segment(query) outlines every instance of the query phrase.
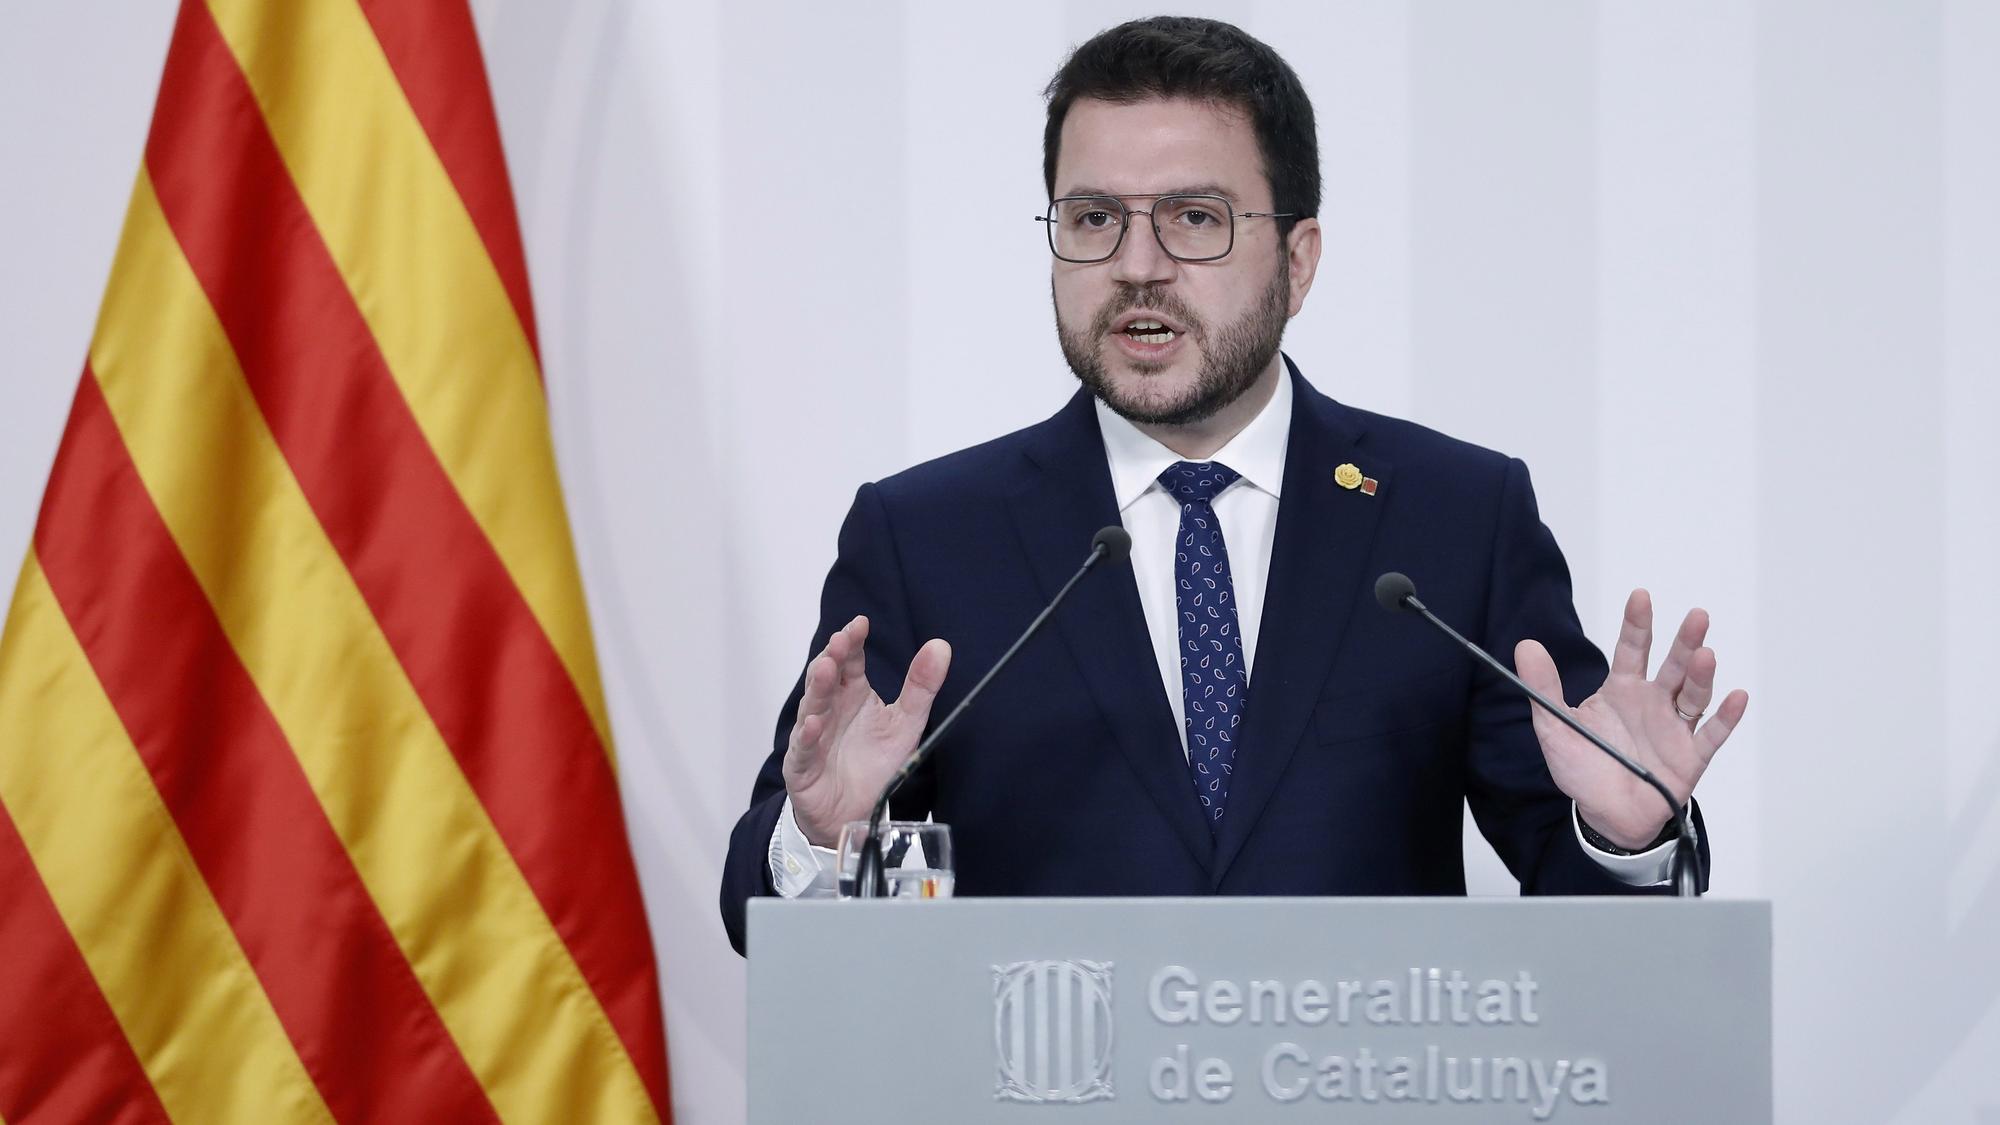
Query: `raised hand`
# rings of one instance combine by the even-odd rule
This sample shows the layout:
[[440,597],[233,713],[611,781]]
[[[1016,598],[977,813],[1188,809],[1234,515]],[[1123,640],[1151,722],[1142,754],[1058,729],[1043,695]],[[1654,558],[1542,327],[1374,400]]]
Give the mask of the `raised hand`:
[[[1709,621],[1704,609],[1690,610],[1655,678],[1646,679],[1652,640],[1652,606],[1648,592],[1640,588],[1630,595],[1608,676],[1599,691],[1570,712],[1575,718],[1651,771],[1684,805],[1711,759],[1740,721],[1749,703],[1747,691],[1733,690],[1703,723],[1715,686],[1716,656],[1704,643]],[[1595,830],[1622,847],[1638,850],[1656,837],[1671,815],[1656,791],[1551,716],[1533,708],[1534,730],[1555,781],[1577,804],[1579,814]],[[1556,665],[1540,642],[1525,639],[1515,648],[1516,670],[1524,681],[1560,705],[1564,698]]]
[[844,823],[867,818],[884,785],[921,739],[934,698],[944,682],[950,659],[949,644],[934,638],[919,649],[911,663],[902,692],[894,704],[884,704],[866,678],[864,649],[870,622],[859,615],[831,636],[825,648],[808,664],[803,691],[781,769],[799,828],[813,845],[832,848]]

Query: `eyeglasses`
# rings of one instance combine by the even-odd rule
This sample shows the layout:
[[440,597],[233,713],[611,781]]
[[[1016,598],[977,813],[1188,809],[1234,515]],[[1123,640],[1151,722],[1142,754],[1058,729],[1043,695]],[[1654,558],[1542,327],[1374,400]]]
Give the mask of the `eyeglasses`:
[[1132,216],[1147,216],[1162,250],[1179,262],[1208,262],[1226,257],[1233,248],[1236,220],[1258,218],[1284,219],[1298,217],[1291,213],[1235,212],[1223,196],[1195,194],[1135,195],[1128,198],[1156,200],[1150,211],[1128,208],[1121,198],[1110,196],[1072,196],[1053,199],[1046,214],[1035,218],[1045,224],[1051,251],[1062,261],[1085,264],[1106,261],[1118,252]]

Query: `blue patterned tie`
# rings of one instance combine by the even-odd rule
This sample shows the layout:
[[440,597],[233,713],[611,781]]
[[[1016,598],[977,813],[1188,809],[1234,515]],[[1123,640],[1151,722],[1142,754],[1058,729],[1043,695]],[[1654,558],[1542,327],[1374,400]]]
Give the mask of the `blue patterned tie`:
[[1240,476],[1220,462],[1181,462],[1170,467],[1157,478],[1181,504],[1175,566],[1181,666],[1189,769],[1212,833],[1223,816],[1236,749],[1235,740],[1247,694],[1247,678],[1226,545],[1210,501]]

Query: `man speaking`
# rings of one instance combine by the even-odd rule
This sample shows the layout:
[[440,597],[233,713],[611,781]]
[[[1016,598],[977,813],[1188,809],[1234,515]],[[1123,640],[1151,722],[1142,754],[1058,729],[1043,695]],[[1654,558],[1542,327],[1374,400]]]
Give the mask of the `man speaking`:
[[775,744],[733,834],[720,891],[725,925],[740,952],[748,897],[832,893],[832,847],[843,823],[864,818],[939,706],[950,708],[1074,572],[1100,526],[1120,524],[1132,535],[1130,564],[1086,579],[898,794],[893,814],[951,825],[958,892],[967,895],[1462,895],[1462,804],[1527,893],[1615,893],[1662,883],[1678,846],[1661,796],[1432,631],[1374,607],[1373,580],[1385,570],[1408,572],[1430,607],[1657,776],[1683,802],[1748,705],[1739,689],[1711,709],[1716,670],[1702,611],[1690,612],[1651,677],[1652,607],[1644,590],[1630,596],[1609,670],[1576,619],[1565,561],[1538,513],[1524,464],[1406,422],[1341,406],[1278,351],[1285,324],[1305,306],[1321,251],[1319,162],[1313,110],[1294,72],[1271,48],[1225,22],[1161,17],[1118,25],[1078,47],[1049,84],[1044,163],[1056,333],[1082,389],[1046,422],[860,488],[822,594],[819,648],[780,715]]

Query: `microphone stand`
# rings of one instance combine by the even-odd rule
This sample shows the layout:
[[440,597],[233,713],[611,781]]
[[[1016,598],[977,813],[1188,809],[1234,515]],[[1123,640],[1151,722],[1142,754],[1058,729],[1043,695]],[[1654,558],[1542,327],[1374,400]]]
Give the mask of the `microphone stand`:
[[1090,555],[1016,640],[943,720],[925,737],[886,784],[872,810],[865,836],[858,848],[855,895],[861,898],[888,897],[887,877],[881,845],[881,829],[891,798],[927,758],[992,679],[1042,627],[1079,581],[1099,563],[1107,559],[1119,562],[1129,556],[1131,542],[1129,534],[1121,527],[1114,525],[1100,529],[1093,538]]

